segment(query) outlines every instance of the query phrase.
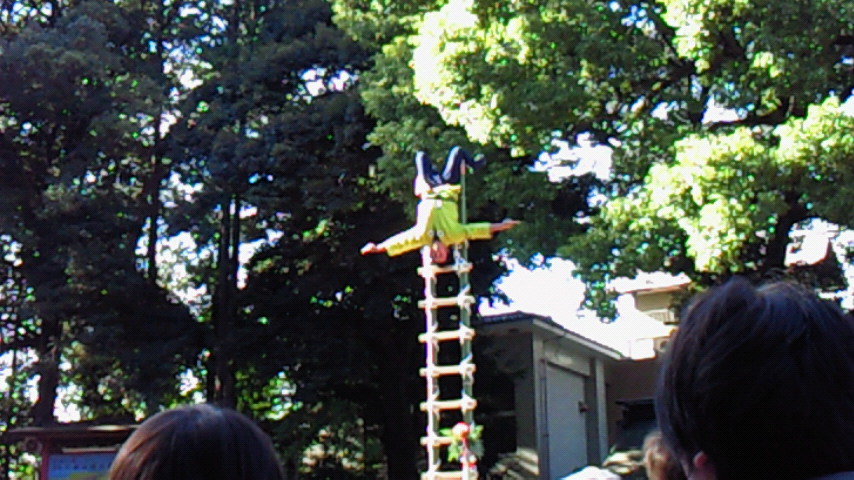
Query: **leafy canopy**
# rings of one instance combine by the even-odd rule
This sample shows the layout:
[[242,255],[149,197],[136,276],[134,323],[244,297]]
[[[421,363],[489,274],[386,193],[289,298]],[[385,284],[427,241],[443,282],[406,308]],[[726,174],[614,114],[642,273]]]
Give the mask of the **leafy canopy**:
[[[562,140],[574,145],[580,135],[613,149],[611,178],[604,184],[583,189],[588,208],[559,211],[562,219],[580,218],[553,232],[563,245],[557,251],[576,262],[578,274],[588,283],[591,304],[607,307],[606,286],[615,277],[660,270],[688,274],[702,284],[736,272],[765,274],[782,269],[791,229],[817,217],[847,228],[853,221],[844,206],[850,187],[852,119],[840,109],[854,88],[854,14],[848,2],[835,0],[789,1],[670,0],[556,1],[488,2],[475,0],[423,1],[402,8],[383,1],[337,1],[339,22],[361,41],[381,45],[372,71],[364,76],[363,95],[370,112],[380,119],[371,138],[388,150],[404,145],[403,135],[423,139],[409,126],[438,116],[444,125],[460,127],[471,142],[509,152],[513,158],[532,158]],[[522,220],[535,221],[557,213],[533,209]]]

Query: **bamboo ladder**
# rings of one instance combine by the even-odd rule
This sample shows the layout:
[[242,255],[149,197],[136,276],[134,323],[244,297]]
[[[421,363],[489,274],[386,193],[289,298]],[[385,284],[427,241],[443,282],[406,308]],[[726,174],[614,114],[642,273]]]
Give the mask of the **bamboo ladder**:
[[[453,437],[441,436],[439,431],[443,412],[460,411],[462,421],[469,425],[471,431],[474,426],[474,413],[477,403],[473,395],[475,365],[473,360],[472,343],[475,333],[471,325],[471,307],[474,302],[469,281],[472,265],[468,260],[467,242],[453,247],[454,262],[446,267],[433,264],[429,246],[421,247],[422,267],[418,270],[425,283],[424,300],[419,302],[419,307],[424,309],[426,322],[426,333],[419,335],[419,341],[426,345],[426,367],[419,371],[426,380],[426,401],[421,404],[421,410],[427,413],[426,436],[420,440],[427,451],[428,470],[421,475],[422,480],[477,480],[477,467],[470,466],[468,462],[461,462],[461,471],[440,471],[442,463],[441,450],[453,442]],[[460,363],[448,365],[437,365],[440,343],[455,340],[460,342]],[[462,386],[460,398],[444,399],[440,396],[439,380],[441,376],[460,375]],[[453,273],[458,276],[459,286],[458,295],[450,297],[436,297],[437,276]],[[459,308],[458,328],[439,331],[439,308]],[[462,194],[460,206],[460,222],[466,223],[465,176],[464,171],[461,178]]]

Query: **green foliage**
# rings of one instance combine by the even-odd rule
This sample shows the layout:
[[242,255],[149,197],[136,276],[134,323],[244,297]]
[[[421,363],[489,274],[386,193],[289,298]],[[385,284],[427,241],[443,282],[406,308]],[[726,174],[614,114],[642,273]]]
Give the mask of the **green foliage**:
[[[461,456],[464,452],[463,443],[462,439],[458,438],[453,432],[453,428],[444,428],[439,431],[440,436],[452,437],[455,440],[448,446],[446,454],[448,462],[461,461]],[[473,455],[477,458],[482,458],[484,451],[482,440],[484,426],[475,424],[468,435],[468,454]]]
[[375,478],[384,461],[381,444],[362,418],[364,406],[344,400],[331,399],[327,401],[298,407],[271,427],[274,442],[281,453],[287,476],[307,479],[344,478],[352,479]]
[[[29,384],[34,357],[22,348],[0,356],[0,392],[4,392],[0,399],[0,436],[12,429],[28,425],[31,421],[28,417],[28,411],[33,406],[28,394]],[[33,475],[34,469],[33,462],[28,460],[23,454],[22,449],[19,445],[13,445],[1,444],[0,449],[0,472],[17,474],[20,478],[27,478]],[[1,326],[4,339],[14,339],[16,335]]]
[[[335,20],[361,43],[379,49],[373,58],[373,67],[360,76],[360,93],[367,113],[378,122],[368,137],[373,144],[382,146],[382,155],[378,161],[380,186],[389,190],[394,199],[411,199],[412,158],[418,150],[426,151],[436,163],[442,161],[449,147],[457,144],[474,153],[484,153],[488,166],[467,178],[467,202],[470,219],[495,221],[505,217],[525,219],[521,226],[499,237],[500,246],[523,259],[533,259],[538,252],[552,254],[562,240],[554,232],[580,232],[584,227],[575,220],[589,215],[588,196],[600,184],[592,175],[551,184],[545,174],[532,172],[537,158],[503,143],[482,144],[480,137],[444,118],[445,112],[421,96],[418,89],[425,79],[442,77],[449,81],[434,94],[445,95],[464,81],[471,81],[466,88],[478,92],[481,84],[472,75],[475,70],[467,66],[453,75],[445,75],[432,67],[419,70],[424,55],[417,53],[426,47],[434,31],[426,31],[426,25],[435,19],[434,10],[444,3],[423,1],[399,4],[339,0],[334,2]],[[449,23],[457,22],[457,17],[448,13]],[[421,81],[417,75],[420,71],[428,72]],[[450,36],[442,34],[441,39],[450,41]],[[476,62],[475,57],[464,62]],[[466,37],[473,44],[476,40]]]
[[[131,4],[124,8],[108,2],[81,2],[71,6],[52,5],[47,21],[36,21],[37,16],[7,17],[0,45],[0,143],[5,153],[0,163],[0,185],[5,193],[0,205],[0,232],[11,249],[4,257],[18,296],[2,298],[4,303],[24,301],[18,315],[9,318],[15,331],[22,332],[16,344],[2,346],[0,352],[32,348],[38,358],[30,374],[38,374],[38,399],[31,412],[33,421],[42,424],[54,421],[54,401],[62,379],[59,367],[70,353],[76,361],[67,376],[97,383],[87,359],[98,357],[99,372],[111,365],[123,373],[123,386],[131,398],[144,398],[148,409],[154,409],[175,386],[153,378],[173,376],[188,359],[188,344],[179,340],[152,343],[152,339],[177,330],[191,337],[194,324],[185,311],[137,271],[136,244],[145,221],[151,195],[145,185],[152,172],[151,156],[168,87],[152,68],[152,39],[140,26],[148,23]],[[94,387],[83,399],[85,411],[95,415],[113,412]],[[22,5],[12,1],[8,7],[15,10]]]
[[[299,459],[323,431],[350,432],[355,428],[335,412],[336,405],[383,405],[358,414],[363,424],[362,450],[373,449],[381,437],[392,477],[406,478],[414,474],[417,430],[409,412],[419,399],[421,383],[411,375],[421,361],[417,335],[415,296],[419,286],[412,261],[391,263],[381,258],[361,258],[357,251],[368,240],[404,228],[407,222],[400,204],[389,200],[369,174],[378,150],[365,147],[365,136],[372,126],[351,87],[368,59],[368,54],[331,25],[331,12],[325,1],[257,2],[210,6],[211,17],[219,19],[208,26],[212,41],[200,54],[207,68],[199,73],[200,83],[179,106],[186,120],[173,126],[175,149],[173,169],[179,182],[195,188],[189,196],[176,196],[163,212],[169,234],[189,234],[196,243],[198,264],[191,269],[190,288],[207,288],[211,300],[199,305],[210,356],[203,360],[207,397],[233,404],[269,425],[284,446],[293,469],[304,470]],[[335,435],[335,462],[315,465],[314,472],[345,464],[339,452],[350,440]],[[249,261],[237,259],[240,248],[253,244]],[[289,393],[283,398],[276,390],[286,384]],[[245,282],[238,283],[237,271],[245,272]],[[360,468],[371,470],[366,456]]]
[[[553,224],[560,254],[573,260],[588,286],[588,305],[612,312],[607,284],[615,278],[649,270],[688,274],[702,285],[736,272],[762,275],[783,271],[790,229],[816,217],[847,228],[852,219],[842,206],[849,197],[847,176],[851,155],[851,120],[838,108],[851,94],[852,9],[842,1],[778,2],[745,2],[680,0],[596,2],[565,0],[554,2],[488,2],[465,0],[418,3],[418,13],[387,11],[383,4],[338,0],[337,21],[362,42],[381,45],[373,69],[364,75],[363,99],[379,124],[370,137],[388,152],[412,143],[421,130],[431,137],[448,130],[443,124],[460,127],[471,142],[529,158],[552,148],[556,139],[575,144],[580,135],[613,149],[612,175],[605,184],[593,183],[577,191],[584,207],[555,212],[539,208],[520,217],[528,224],[540,224],[554,214],[564,223]],[[505,183],[506,199],[524,195]],[[549,242],[539,250],[551,254]]]
[[[845,169],[839,168],[853,151],[849,133],[854,125],[854,118],[845,116],[839,111],[837,99],[830,98],[822,106],[811,107],[806,119],[792,119],[761,136],[746,127],[735,128],[731,133],[687,136],[674,145],[675,158],[672,164],[657,164],[650,169],[642,186],[606,205],[597,221],[604,221],[602,229],[622,232],[633,239],[643,239],[640,243],[620,249],[628,256],[637,255],[634,259],[619,261],[651,268],[664,264],[669,259],[683,254],[692,259],[696,270],[713,273],[732,272],[754,269],[759,259],[744,257],[742,250],[773,235],[778,218],[786,214],[790,206],[786,198],[788,192],[800,192],[808,216],[816,215],[844,226],[850,225],[850,215],[840,214],[831,206],[835,196],[826,196],[828,188],[838,188],[846,183],[839,181]],[[685,251],[663,249],[658,242],[671,236],[659,233],[660,229],[676,227],[684,239]]]
[[[385,422],[395,427],[418,400],[417,390],[408,386],[397,396],[402,374],[388,371],[419,359],[412,322],[399,322],[414,314],[414,302],[393,301],[394,295],[415,296],[410,264],[389,276],[367,269],[358,247],[377,231],[390,232],[406,224],[405,215],[365,178],[377,150],[363,148],[370,123],[350,89],[368,56],[330,23],[332,13],[325,1],[236,3],[199,3],[77,2],[45,15],[38,2],[25,5],[11,2],[0,9],[0,185],[0,234],[3,272],[0,354],[34,356],[14,374],[15,385],[3,390],[3,428],[52,421],[58,391],[88,419],[139,417],[199,397],[231,403],[254,415],[271,431],[296,432],[295,426],[311,420],[310,436],[284,436],[280,440],[303,454],[314,443],[336,451],[324,469],[347,468],[364,477],[380,464],[379,435],[405,455],[394,454],[413,470],[418,431],[408,428],[381,428]],[[376,378],[390,377],[382,397],[388,408],[363,414],[358,409],[377,400]],[[38,379],[39,400],[35,406],[21,392]],[[178,248],[165,246],[181,232],[191,239]],[[251,242],[254,260],[237,258]],[[334,440],[318,439],[321,431],[333,432]],[[370,288],[381,284],[382,296],[373,296]],[[353,432],[363,432],[358,445],[352,445]],[[403,359],[393,359],[393,350],[406,351]]]
[[[351,432],[331,443],[346,449],[352,432],[362,427],[361,453],[334,454],[367,473],[376,467],[379,424],[394,422],[418,400],[411,388],[401,397],[384,394],[395,408],[368,414],[359,428],[337,410],[339,396],[352,409],[376,399],[373,384],[391,358],[386,352],[369,353],[362,340],[380,338],[391,347],[407,338],[413,345],[404,364],[419,356],[410,323],[397,329],[393,311],[406,319],[415,306],[383,297],[362,304],[353,298],[370,295],[365,284],[385,281],[387,296],[398,295],[411,269],[385,279],[380,271],[367,274],[357,249],[379,226],[389,232],[406,222],[402,213],[385,217],[371,213],[391,206],[365,177],[377,151],[363,148],[370,124],[350,88],[368,55],[331,25],[331,11],[325,1],[190,4],[82,2],[42,20],[35,9],[15,23],[4,15],[0,55],[0,142],[6,153],[0,163],[0,225],[4,272],[0,353],[32,351],[37,358],[21,375],[24,380],[39,379],[40,408],[35,422],[51,422],[58,390],[88,418],[140,417],[200,395],[234,404],[272,429],[290,419],[316,417],[316,430],[304,439],[288,437],[281,440],[301,452],[317,441],[318,431]],[[21,426],[32,420],[29,401],[15,393],[9,407]],[[390,445],[399,444],[413,456],[417,445],[412,429],[386,435]],[[248,265],[247,285],[238,284],[239,253],[251,242],[257,250]],[[186,233],[193,240],[171,250],[162,236]],[[360,330],[376,319],[382,326]]]
[[[273,432],[296,473],[321,477],[330,469],[345,469],[353,477],[370,476],[381,459],[376,446],[382,441],[390,478],[414,478],[420,423],[410,415],[424,388],[414,373],[422,361],[415,258],[360,257],[359,246],[403,229],[412,221],[412,157],[420,149],[439,161],[453,144],[487,156],[488,168],[466,178],[469,219],[521,218],[525,223],[494,242],[472,244],[474,292],[485,295],[502,269],[492,257],[499,246],[524,259],[558,252],[573,259],[595,305],[607,308],[610,279],[663,268],[707,283],[738,271],[766,274],[782,269],[790,229],[815,217],[849,228],[853,120],[839,112],[850,93],[852,10],[842,1],[783,2],[585,1],[527,2],[338,0],[266,1],[243,2],[139,2],[5,3],[0,9],[0,266],[0,353],[20,359],[1,403],[3,428],[51,421],[57,392],[64,389],[86,418],[141,416],[199,396],[237,406]],[[588,174],[553,182],[535,168],[538,154],[581,135],[614,148],[612,175],[606,182]],[[33,405],[23,390],[37,378],[38,401]],[[301,462],[306,452],[323,453],[313,468]]]

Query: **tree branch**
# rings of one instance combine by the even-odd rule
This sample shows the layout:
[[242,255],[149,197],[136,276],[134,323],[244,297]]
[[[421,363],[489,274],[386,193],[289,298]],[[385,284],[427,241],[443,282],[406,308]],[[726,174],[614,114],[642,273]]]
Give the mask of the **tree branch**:
[[780,125],[788,119],[789,115],[795,113],[794,101],[790,98],[784,98],[776,109],[765,114],[759,115],[752,113],[743,119],[731,121],[723,121],[711,123],[708,127],[710,131],[716,131],[725,128],[735,126],[753,126],[766,125],[771,126]]
[[808,218],[809,212],[805,206],[800,203],[800,193],[793,191],[784,192],[784,199],[789,207],[787,211],[778,217],[775,227],[775,231],[773,236],[766,245],[766,250],[764,260],[759,270],[763,273],[773,269],[781,269],[785,268],[785,258],[788,245],[790,241],[789,235],[793,226],[797,223]]
[[649,18],[653,23],[657,32],[660,34],[664,44],[674,57],[681,59],[673,43],[676,34],[675,30],[662,19],[659,13],[659,9],[664,8],[659,2],[652,1],[654,2],[647,3],[646,11]]

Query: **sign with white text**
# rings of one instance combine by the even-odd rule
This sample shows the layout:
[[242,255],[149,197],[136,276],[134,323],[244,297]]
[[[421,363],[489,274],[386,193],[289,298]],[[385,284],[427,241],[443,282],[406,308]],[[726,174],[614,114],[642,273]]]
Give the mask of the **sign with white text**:
[[107,480],[107,474],[111,464],[116,454],[115,452],[80,452],[82,453],[64,454],[51,454],[48,460],[48,480]]

